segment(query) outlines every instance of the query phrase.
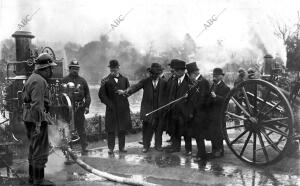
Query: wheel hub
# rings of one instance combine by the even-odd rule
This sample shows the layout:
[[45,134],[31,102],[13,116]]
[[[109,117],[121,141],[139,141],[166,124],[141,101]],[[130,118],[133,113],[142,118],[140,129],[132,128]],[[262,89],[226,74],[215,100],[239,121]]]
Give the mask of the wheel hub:
[[258,118],[254,117],[250,117],[245,123],[245,128],[250,131],[256,133],[258,132],[260,128],[258,120]]

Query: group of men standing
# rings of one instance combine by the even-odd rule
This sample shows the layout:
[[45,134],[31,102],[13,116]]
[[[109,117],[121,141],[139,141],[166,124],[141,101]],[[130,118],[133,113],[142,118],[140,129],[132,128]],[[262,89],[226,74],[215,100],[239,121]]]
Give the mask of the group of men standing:
[[211,157],[220,157],[224,155],[223,138],[221,128],[220,114],[223,102],[230,89],[226,85],[223,81],[224,74],[221,68],[215,68],[213,71],[213,81],[212,86],[200,73],[196,62],[186,64],[186,62],[178,59],[173,59],[169,65],[171,69],[172,75],[168,79],[163,76],[163,69],[161,65],[157,63],[152,63],[148,70],[149,76],[130,87],[128,79],[120,74],[120,63],[116,60],[110,60],[109,67],[111,72],[107,77],[102,80],[100,89],[98,94],[101,101],[106,105],[105,126],[108,133],[108,142],[109,154],[114,154],[115,134],[118,134],[119,140],[119,152],[126,152],[125,147],[125,131],[131,128],[130,110],[129,108],[128,97],[143,88],[143,93],[140,114],[140,118],[143,124],[143,152],[146,153],[150,150],[151,141],[154,133],[155,135],[155,149],[162,152],[162,135],[165,130],[170,136],[171,145],[166,148],[167,152],[171,153],[181,151],[181,138],[184,137],[186,155],[192,155],[192,138],[196,139],[198,151],[195,160],[200,161],[208,158],[206,151],[204,140],[212,140],[212,148]]
[[[171,145],[167,148],[167,152],[171,153],[181,151],[181,137],[184,137],[186,155],[192,155],[192,138],[196,139],[198,152],[196,158],[197,162],[208,158],[206,151],[204,140],[207,139],[212,141],[212,157],[220,157],[224,155],[223,138],[221,130],[220,112],[225,96],[230,91],[223,81],[224,72],[219,68],[213,69],[213,82],[211,86],[207,80],[201,75],[197,66],[196,62],[186,64],[186,62],[178,59],[173,59],[169,65],[172,73],[171,77],[167,79],[163,75],[163,69],[161,65],[157,63],[152,63],[148,69],[149,77],[143,79],[134,85],[130,86],[128,79],[120,73],[120,63],[116,60],[109,61],[110,74],[102,80],[98,95],[101,101],[106,105],[105,122],[105,129],[107,133],[108,151],[110,155],[114,155],[115,140],[115,136],[118,136],[120,153],[126,153],[125,144],[125,133],[132,127],[128,97],[143,88],[143,95],[141,104],[140,117],[143,124],[143,152],[146,153],[150,150],[151,141],[154,133],[155,135],[155,149],[162,152],[162,135],[164,131],[169,134],[171,141]],[[49,144],[47,128],[48,123],[47,114],[49,110],[49,87],[47,82],[52,75],[53,66],[56,65],[49,54],[43,53],[36,59],[35,70],[26,82],[23,89],[23,97],[24,105],[23,118],[27,131],[27,135],[30,141],[29,152],[29,183],[36,185],[53,185],[55,184],[44,179],[44,170],[49,152]],[[87,82],[81,77],[78,74],[80,68],[78,61],[74,60],[69,64],[69,75],[62,79],[62,83],[69,88],[73,88],[74,92],[71,97],[74,105],[74,118],[75,128],[79,135],[83,153],[85,154],[87,145],[84,124],[85,119],[84,114],[88,114],[91,101],[89,89]]]

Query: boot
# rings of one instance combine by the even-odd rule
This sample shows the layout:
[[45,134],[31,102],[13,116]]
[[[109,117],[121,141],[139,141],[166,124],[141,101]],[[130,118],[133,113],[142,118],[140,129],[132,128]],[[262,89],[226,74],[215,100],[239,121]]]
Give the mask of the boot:
[[29,177],[28,182],[29,184],[33,184],[33,166],[31,165],[29,165]]
[[48,180],[45,180],[44,177],[44,168],[35,168],[34,171],[34,180],[33,184],[36,186],[54,186],[56,185],[52,182]]

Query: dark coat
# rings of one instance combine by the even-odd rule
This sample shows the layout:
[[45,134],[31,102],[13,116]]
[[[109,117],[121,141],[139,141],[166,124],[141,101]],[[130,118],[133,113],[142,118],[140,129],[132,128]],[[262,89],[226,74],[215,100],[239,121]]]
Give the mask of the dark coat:
[[24,101],[23,114],[23,120],[26,122],[40,123],[43,121],[48,121],[45,117],[45,113],[49,108],[49,87],[47,82],[46,79],[39,74],[34,72],[30,76],[26,82],[22,91],[23,101]]
[[98,95],[102,103],[106,104],[105,122],[105,126],[106,132],[124,131],[132,128],[132,127],[129,104],[127,97],[120,95],[117,94],[116,91],[121,89],[122,90],[126,90],[129,86],[129,82],[127,78],[121,75],[120,75],[118,79],[118,84],[111,75],[108,75],[107,77],[102,80]]
[[213,84],[210,89],[209,93],[212,93],[210,92],[214,91],[216,95],[216,98],[212,98],[210,94],[210,96],[208,100],[208,109],[209,125],[208,135],[207,138],[210,139],[214,137],[215,135],[216,134],[221,132],[221,114],[222,107],[224,103],[226,97],[230,90],[230,88],[222,81],[218,84]]
[[[179,134],[182,135],[187,132],[188,128],[187,126],[190,121],[192,118],[193,107],[190,107],[189,104],[188,100],[185,98],[170,106],[170,116],[171,118],[169,124],[170,132],[172,133],[174,129],[172,126],[173,125],[172,120],[177,119],[175,120],[179,120]],[[177,80],[179,79],[175,78],[170,83],[168,101],[173,101],[179,98],[184,96],[188,91],[190,87],[191,83],[187,75],[185,75],[185,77],[178,88],[178,86]]]
[[141,89],[143,89],[143,95],[141,104],[140,115],[140,119],[147,122],[151,121],[151,120],[153,116],[158,116],[159,118],[163,118],[162,117],[163,110],[161,110],[156,113],[149,115],[151,116],[146,117],[145,115],[153,110],[166,104],[166,87],[167,83],[165,79],[161,78],[160,77],[156,88],[158,91],[158,107],[154,109],[154,97],[153,93],[154,89],[151,78],[145,78],[134,85],[128,89],[128,94],[130,95],[140,90]]
[[62,79],[62,83],[68,84],[66,83],[73,82],[75,84],[75,88],[77,92],[78,90],[78,95],[77,93],[75,97],[74,95],[74,101],[79,101],[84,103],[83,106],[89,108],[91,101],[90,93],[89,89],[88,84],[84,78],[80,76],[76,76],[68,75]]
[[190,129],[190,133],[189,131],[190,136],[195,137],[198,135],[203,135],[206,131],[208,127],[208,122],[206,102],[209,96],[209,83],[206,79],[201,76],[193,83],[196,83],[195,88],[193,88],[189,95],[188,100],[190,106],[193,107],[193,118],[191,122]]

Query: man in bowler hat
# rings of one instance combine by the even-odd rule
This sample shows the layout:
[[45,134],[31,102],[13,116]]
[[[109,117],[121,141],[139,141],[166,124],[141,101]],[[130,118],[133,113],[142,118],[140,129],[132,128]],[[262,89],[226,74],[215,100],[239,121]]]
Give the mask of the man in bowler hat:
[[139,90],[143,89],[143,95],[141,105],[140,114],[140,118],[143,123],[143,152],[145,153],[149,151],[153,134],[155,132],[155,149],[158,151],[162,151],[162,136],[164,125],[162,114],[163,114],[163,110],[158,111],[146,117],[146,114],[162,106],[166,103],[166,80],[160,77],[163,71],[161,65],[157,63],[152,63],[150,68],[147,69],[150,74],[150,77],[143,79],[136,84],[130,87],[125,91],[119,91],[120,94],[131,95]]
[[205,146],[205,132],[208,127],[207,119],[206,104],[206,100],[208,99],[209,95],[209,82],[200,74],[199,69],[195,61],[186,65],[187,71],[190,78],[192,82],[193,87],[189,93],[188,100],[189,106],[192,107],[192,119],[188,125],[189,129],[189,135],[194,138],[196,139],[197,147],[198,152],[196,156],[195,161],[201,161],[206,159],[207,157]]
[[115,135],[118,135],[119,145],[119,153],[126,153],[125,146],[125,135],[126,131],[131,129],[132,127],[130,112],[129,103],[127,97],[119,94],[117,90],[126,90],[130,86],[127,78],[120,74],[119,62],[114,59],[109,62],[110,74],[101,81],[101,86],[98,95],[101,101],[106,105],[105,122],[105,127],[107,134],[107,139],[109,151],[108,150],[109,155],[114,155],[115,139]]
[[223,138],[221,126],[221,109],[223,105],[225,98],[230,90],[230,88],[224,83],[223,79],[225,74],[224,74],[222,69],[220,68],[216,68],[214,69],[213,70],[213,84],[210,89],[210,93],[208,101],[209,111],[209,118],[210,122],[208,139],[210,139],[212,143],[212,153],[213,157],[220,157],[224,155]]
[[[171,133],[173,137],[172,140],[172,147],[167,151],[171,153],[181,151],[181,136],[184,136],[186,155],[191,155],[192,153],[191,137],[188,134],[187,128],[187,124],[190,119],[190,109],[188,103],[186,99],[183,99],[169,107],[170,117],[171,117],[169,126],[170,126]],[[189,85],[190,81],[187,75],[185,74],[186,64],[183,60],[174,59],[170,62],[173,64],[175,78],[172,80],[171,87],[169,87],[169,94],[168,98],[169,102],[185,96],[187,97],[187,93],[189,89]]]

